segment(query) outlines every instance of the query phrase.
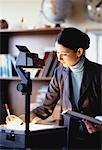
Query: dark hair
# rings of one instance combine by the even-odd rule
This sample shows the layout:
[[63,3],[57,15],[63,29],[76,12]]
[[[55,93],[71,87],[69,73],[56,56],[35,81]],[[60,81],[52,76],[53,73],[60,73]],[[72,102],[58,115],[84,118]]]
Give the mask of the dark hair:
[[69,48],[75,51],[77,51],[78,48],[83,48],[84,50],[88,49],[90,44],[90,40],[89,36],[85,33],[77,29],[72,27],[73,28],[64,28],[58,35],[56,40],[60,45],[61,43],[64,47]]

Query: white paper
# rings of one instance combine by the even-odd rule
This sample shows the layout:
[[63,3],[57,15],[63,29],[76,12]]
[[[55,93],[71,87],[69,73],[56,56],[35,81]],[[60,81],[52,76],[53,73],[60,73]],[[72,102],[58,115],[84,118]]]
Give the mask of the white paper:
[[[32,131],[40,130],[47,129],[51,129],[56,127],[53,125],[49,125],[37,124],[33,124],[31,122],[29,127],[31,132]],[[19,130],[24,131],[25,129],[25,124],[21,125],[17,125],[11,124],[12,125],[8,124],[10,125],[2,125],[1,128],[4,127],[4,128],[12,130],[16,130],[21,131]]]

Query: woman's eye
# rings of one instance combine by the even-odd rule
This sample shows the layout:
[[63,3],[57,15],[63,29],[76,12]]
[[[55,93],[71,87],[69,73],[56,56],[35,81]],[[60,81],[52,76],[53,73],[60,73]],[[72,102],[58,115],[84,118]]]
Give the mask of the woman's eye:
[[61,53],[57,52],[57,55],[63,56],[67,56],[69,54],[67,53]]
[[63,56],[67,56],[69,54],[62,54]]

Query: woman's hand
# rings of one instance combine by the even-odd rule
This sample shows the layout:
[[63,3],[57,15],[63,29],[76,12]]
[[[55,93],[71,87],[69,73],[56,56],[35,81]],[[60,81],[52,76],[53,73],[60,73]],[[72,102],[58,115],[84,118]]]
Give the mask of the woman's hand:
[[6,117],[6,124],[8,125],[12,125],[10,124],[15,125],[22,125],[23,123],[23,122],[20,118],[15,115],[10,115]]
[[[6,124],[8,125],[12,125],[10,124],[15,125],[21,125],[25,123],[25,114],[23,114],[18,117],[15,115],[10,115],[6,117]],[[30,113],[30,123],[34,124],[37,123],[39,124],[43,124],[44,121],[35,115],[36,114]]]
[[102,125],[94,124],[86,120],[83,120],[83,122],[84,122],[87,129],[90,134],[91,134],[98,131],[102,131]]

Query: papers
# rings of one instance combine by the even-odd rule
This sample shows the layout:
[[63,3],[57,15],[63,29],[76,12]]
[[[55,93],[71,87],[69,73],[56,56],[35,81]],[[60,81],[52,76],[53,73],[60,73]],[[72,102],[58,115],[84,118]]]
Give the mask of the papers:
[[101,121],[102,121],[102,116],[96,116],[95,119],[97,119]]
[[[75,117],[79,119],[85,119],[93,123],[102,125],[102,120],[101,121],[102,118],[101,117],[102,116],[99,117],[99,116],[95,118],[82,114],[74,111],[64,110],[62,113],[62,115],[70,115],[71,117]],[[101,119],[100,120],[99,118],[101,118]]]
[[[8,115],[8,120],[10,120],[5,123],[7,124],[1,125],[0,124],[0,129],[4,128],[12,130],[21,131],[25,131],[26,127],[26,124],[22,122],[22,120],[18,117],[14,115],[10,115],[9,117]],[[30,124],[29,122],[29,127],[30,131],[34,131],[38,130],[49,129],[55,128],[55,125],[49,125],[45,124],[47,125],[43,124],[35,124],[33,120]]]
[[[46,129],[51,129],[56,127],[53,125],[46,125],[38,124],[34,124],[30,123],[30,131],[34,131]],[[25,130],[25,124],[21,125],[15,125],[17,126],[13,125],[0,125],[0,128],[4,127],[4,128],[12,130],[23,131]]]

